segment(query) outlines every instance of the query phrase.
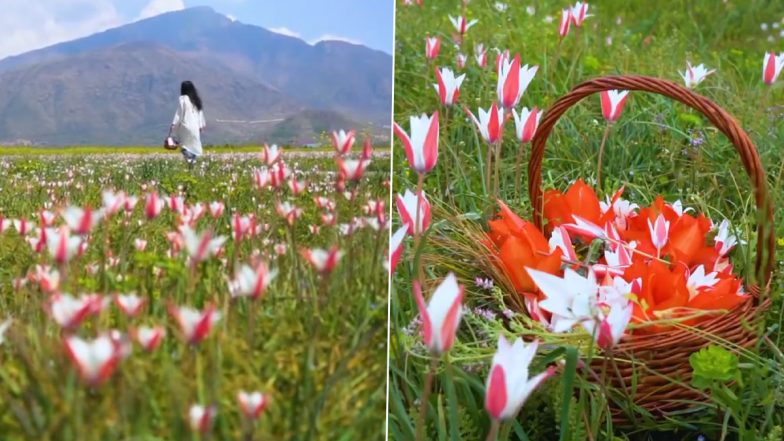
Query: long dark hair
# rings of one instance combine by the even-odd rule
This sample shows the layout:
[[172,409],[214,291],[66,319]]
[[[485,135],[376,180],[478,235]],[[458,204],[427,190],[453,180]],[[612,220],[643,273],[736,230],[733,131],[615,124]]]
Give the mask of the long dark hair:
[[181,90],[180,92],[181,96],[188,96],[192,104],[199,110],[203,110],[203,105],[202,101],[194,84],[190,81],[183,81],[181,85]]

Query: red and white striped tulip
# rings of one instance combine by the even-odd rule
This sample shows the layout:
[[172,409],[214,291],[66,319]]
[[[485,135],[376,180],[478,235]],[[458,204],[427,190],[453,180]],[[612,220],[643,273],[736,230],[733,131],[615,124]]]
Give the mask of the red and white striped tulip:
[[498,342],[498,348],[493,358],[490,373],[486,385],[485,406],[492,419],[499,421],[514,418],[532,392],[547,379],[555,374],[555,367],[551,366],[545,371],[529,379],[529,367],[538,348],[538,341],[526,345],[519,336],[512,345],[501,335]]
[[210,203],[208,207],[210,214],[213,218],[217,218],[221,217],[224,211],[225,207],[224,203],[219,201],[214,201]]
[[211,429],[214,419],[217,414],[217,409],[213,406],[192,405],[189,410],[188,415],[190,427],[194,432],[205,433]]
[[651,240],[653,245],[657,250],[660,253],[667,243],[669,234],[670,222],[665,220],[664,215],[659,214],[655,222],[653,224],[648,218],[648,223]]
[[522,143],[526,143],[531,141],[535,134],[542,114],[536,107],[530,110],[526,107],[523,107],[519,115],[514,108],[512,111],[515,123],[515,131],[517,139]]
[[509,61],[511,58],[509,49],[502,50],[495,48],[497,53],[495,61],[495,69],[496,73],[499,73],[502,66],[504,62]]
[[370,137],[366,137],[363,143],[363,145],[362,152],[360,157],[362,160],[366,160],[368,161],[372,158],[373,154],[373,149],[372,140]]
[[317,196],[319,197],[314,197],[314,201],[318,209],[324,209],[328,211],[334,211],[335,207],[335,203],[327,197],[321,196]]
[[520,55],[516,54],[512,60],[504,59],[500,64],[498,72],[497,93],[498,99],[501,104],[507,111],[515,107],[518,103],[538,70],[538,66],[529,67],[528,65],[520,66]]
[[430,60],[434,60],[438,55],[441,43],[440,38],[438,37],[426,37],[426,58]]
[[320,249],[316,248],[312,249],[305,249],[301,252],[303,256],[314,268],[317,272],[323,275],[331,273],[334,269],[344,253],[336,246],[334,246],[328,250]]
[[83,295],[78,298],[73,297],[69,294],[56,294],[52,296],[50,304],[50,310],[53,320],[64,329],[73,329],[79,326],[89,315],[94,314],[100,311],[102,307],[102,298],[99,296],[87,295]]
[[562,10],[562,15],[559,28],[559,34],[560,40],[564,38],[568,35],[572,19],[571,14],[572,16],[571,9],[567,8]]
[[408,225],[403,225],[391,236],[390,243],[390,257],[389,268],[390,274],[394,274],[395,269],[400,260],[404,248],[403,243],[409,229]]
[[692,66],[690,62],[687,62],[687,68],[684,72],[680,72],[681,75],[687,88],[693,88],[700,84],[707,76],[715,72],[715,69],[708,70],[702,63],[696,66]]
[[[431,218],[431,207],[424,191],[418,196],[407,189],[404,195],[397,194],[396,205],[402,224],[409,226],[407,231],[409,235],[416,235],[424,233],[429,226]],[[419,221],[415,226],[417,215],[417,209],[419,212]]]
[[52,256],[57,263],[64,264],[68,262],[74,257],[80,254],[82,242],[81,238],[77,236],[71,236],[68,227],[63,226],[58,229],[47,229],[46,234],[47,246]]
[[184,226],[181,230],[184,246],[190,257],[193,264],[201,262],[218,253],[226,240],[226,237],[220,236],[213,238],[211,231],[206,231],[199,234],[195,233],[190,227]]
[[149,219],[153,219],[157,217],[162,211],[165,205],[164,201],[160,198],[156,192],[152,192],[147,194],[145,204],[145,216]]
[[577,27],[581,27],[585,19],[589,16],[588,13],[589,4],[581,1],[577,1],[571,9],[571,15],[572,23]]
[[174,317],[180,328],[182,337],[187,343],[196,345],[207,337],[214,326],[221,318],[221,315],[212,304],[207,306],[202,311],[186,306],[179,306],[172,305],[170,308],[170,314]]
[[366,169],[370,162],[369,160],[359,159],[360,160],[338,158],[336,161],[339,169],[340,174],[346,180],[355,182],[361,180],[362,177]]
[[765,54],[763,61],[763,82],[768,85],[772,85],[777,79],[784,67],[784,53],[779,53],[777,56],[773,51]]
[[84,209],[74,206],[70,206],[63,211],[62,216],[66,224],[75,234],[84,235],[88,235],[98,223],[103,216],[103,212],[100,210],[95,210],[95,211],[88,207]]
[[303,210],[286,201],[281,203],[276,204],[276,210],[278,214],[286,220],[289,225],[293,225],[296,220],[302,215]]
[[438,94],[441,105],[446,106],[452,106],[457,101],[459,94],[461,85],[465,77],[465,74],[456,77],[451,69],[445,67],[443,68],[436,68],[435,72],[437,83],[433,85]]
[[477,64],[481,68],[485,68],[487,65],[487,50],[483,44],[477,44],[474,49],[474,58]]
[[240,390],[237,395],[237,399],[241,412],[246,419],[251,420],[258,419],[268,405],[270,401],[268,397],[259,392],[254,392],[250,393]]
[[459,36],[463,37],[468,30],[478,22],[478,20],[474,19],[469,22],[465,16],[452,17],[454,16],[449,15],[449,19]]
[[350,130],[347,132],[343,130],[338,131],[332,131],[332,139],[333,145],[337,153],[341,155],[344,155],[349,153],[355,141],[355,130]]
[[601,106],[603,115],[606,120],[611,123],[616,121],[619,117],[624,106],[629,92],[625,90],[607,90],[600,93]]
[[156,349],[161,343],[166,334],[165,328],[161,326],[150,327],[142,326],[137,329],[134,334],[137,341],[146,351],[150,352]]
[[82,380],[86,383],[92,386],[97,386],[106,381],[112,374],[116,368],[121,358],[121,354],[117,345],[109,335],[103,335],[91,341],[82,339],[76,336],[70,336],[64,339],[64,345],[68,356],[76,367]]
[[440,355],[450,350],[454,342],[461,318],[462,312],[463,286],[458,284],[455,275],[451,273],[438,285],[427,306],[423,297],[419,281],[414,282],[414,294],[422,322],[422,328],[424,344],[432,354]]
[[264,163],[269,166],[277,162],[281,157],[281,151],[275,143],[271,146],[265,144],[263,148],[261,156]]
[[467,59],[468,59],[467,55],[466,55],[462,53],[457,53],[456,58],[456,64],[458,69],[464,69],[467,63]]
[[46,210],[41,210],[39,214],[39,218],[42,229],[44,227],[52,227],[56,219],[56,215],[50,211]]
[[15,229],[20,236],[25,236],[31,232],[35,227],[34,223],[30,222],[27,218],[22,218],[17,220],[13,220],[12,223]]
[[116,193],[110,190],[106,190],[102,192],[102,199],[103,211],[106,216],[110,216],[116,213],[123,208],[125,201],[126,197],[125,193],[121,191]]
[[429,117],[425,114],[410,117],[410,136],[397,123],[393,123],[394,131],[403,144],[410,167],[420,175],[428,173],[435,167],[438,157],[439,131],[439,113],[436,111],[433,115]]
[[137,251],[142,252],[145,250],[148,242],[146,240],[139,238],[138,238],[134,240],[134,247]]
[[293,177],[288,180],[288,185],[293,195],[297,196],[307,191],[307,182],[303,181],[299,181]]
[[60,279],[60,272],[45,265],[36,265],[35,273],[32,275],[31,279],[38,283],[42,291],[46,293],[51,293],[55,292],[59,289]]
[[138,296],[133,293],[126,295],[116,294],[114,298],[115,303],[120,310],[128,317],[136,317],[141,311],[146,302],[145,299]]
[[138,197],[134,196],[126,196],[124,202],[124,209],[126,213],[131,213],[134,209],[136,205],[138,202]]
[[180,196],[176,196],[170,195],[166,200],[168,204],[171,211],[177,214],[181,215],[184,213],[185,207],[184,197]]
[[237,243],[241,241],[246,237],[250,235],[250,231],[252,228],[254,222],[254,218],[250,216],[242,216],[238,213],[235,213],[232,218],[232,236],[235,242]]
[[268,287],[277,275],[277,270],[270,270],[266,263],[262,262],[257,265],[255,269],[247,265],[242,265],[236,272],[235,278],[228,283],[229,291],[232,297],[249,297],[254,300],[262,299]]
[[483,138],[488,144],[494,144],[501,140],[503,134],[504,114],[504,110],[497,105],[494,101],[492,105],[487,111],[480,108],[478,109],[479,119],[466,108],[466,111]]

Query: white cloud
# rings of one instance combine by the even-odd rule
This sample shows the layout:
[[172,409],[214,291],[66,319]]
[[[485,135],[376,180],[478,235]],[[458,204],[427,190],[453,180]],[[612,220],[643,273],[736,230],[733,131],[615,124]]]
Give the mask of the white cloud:
[[325,34],[321,36],[308,42],[309,44],[314,45],[320,42],[325,41],[339,41],[357,45],[363,45],[364,43],[358,40],[350,38],[332,34]]
[[297,38],[301,38],[301,35],[297,32],[290,29],[286,27],[275,27],[273,28],[269,28],[268,30],[275,33],[288,36]]
[[123,20],[110,0],[2,0],[2,13],[0,13],[0,27],[2,34],[0,41],[0,59],[58,43],[84,37],[122,24]]
[[143,19],[155,16],[168,12],[181,10],[185,8],[183,0],[151,0],[141,12],[137,19]]

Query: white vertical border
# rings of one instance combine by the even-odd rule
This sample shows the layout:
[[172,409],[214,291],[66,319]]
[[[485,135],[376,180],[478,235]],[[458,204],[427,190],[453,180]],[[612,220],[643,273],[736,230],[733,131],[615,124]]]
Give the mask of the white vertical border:
[[[389,148],[390,153],[389,168],[389,193],[388,216],[388,244],[387,267],[391,262],[391,258],[392,252],[391,245],[392,229],[393,201],[394,189],[393,187],[394,129],[395,77],[396,65],[395,61],[396,57],[396,22],[397,0],[389,0],[393,2],[392,15],[392,94],[389,125],[390,123]],[[393,275],[390,267],[388,274],[387,307],[386,372],[385,414],[384,435],[385,440],[389,441],[389,409],[390,373],[390,352],[391,346],[390,342],[391,332],[391,303],[392,281]]]

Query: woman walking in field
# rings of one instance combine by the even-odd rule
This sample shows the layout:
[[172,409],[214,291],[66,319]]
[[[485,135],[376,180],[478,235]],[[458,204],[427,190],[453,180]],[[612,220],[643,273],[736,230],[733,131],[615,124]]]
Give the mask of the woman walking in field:
[[174,133],[179,142],[183,156],[190,167],[194,165],[197,157],[201,156],[203,152],[200,133],[206,128],[206,123],[203,112],[203,106],[202,101],[194,84],[190,81],[185,81],[181,83],[181,88],[178,107],[169,132],[169,137]]

